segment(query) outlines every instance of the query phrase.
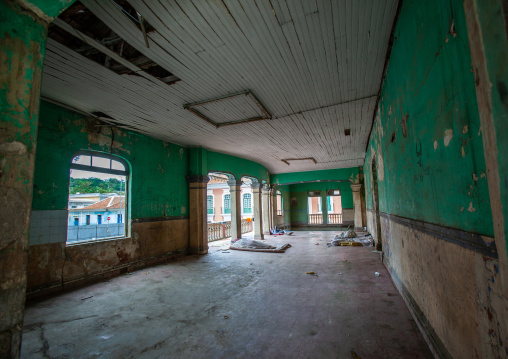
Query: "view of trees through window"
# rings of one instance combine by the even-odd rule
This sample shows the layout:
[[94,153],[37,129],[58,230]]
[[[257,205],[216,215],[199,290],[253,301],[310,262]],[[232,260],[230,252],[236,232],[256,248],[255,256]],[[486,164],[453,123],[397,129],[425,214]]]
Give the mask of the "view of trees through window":
[[92,153],[75,156],[72,161],[69,182],[68,223],[67,242],[77,242],[125,236],[126,231],[125,224],[126,220],[127,188],[127,168],[121,159],[116,160],[115,156]]
[[80,178],[70,177],[69,194],[84,193],[110,193],[114,192],[120,194],[125,194],[125,179],[122,181],[116,178],[112,178],[104,179],[94,177],[86,178]]

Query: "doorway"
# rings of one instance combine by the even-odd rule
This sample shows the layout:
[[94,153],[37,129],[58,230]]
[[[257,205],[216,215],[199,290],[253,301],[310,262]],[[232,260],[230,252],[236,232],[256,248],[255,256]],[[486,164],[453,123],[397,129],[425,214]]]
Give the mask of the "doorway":
[[327,190],[327,207],[328,219],[327,224],[342,224],[342,207],[341,194],[340,190]]

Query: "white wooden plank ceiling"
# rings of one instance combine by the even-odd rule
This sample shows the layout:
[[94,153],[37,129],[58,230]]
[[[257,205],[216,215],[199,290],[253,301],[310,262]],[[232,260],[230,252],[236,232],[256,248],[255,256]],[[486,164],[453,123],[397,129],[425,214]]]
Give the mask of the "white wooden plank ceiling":
[[[134,0],[128,1],[156,31],[148,32],[148,49],[142,33],[110,0],[83,0],[83,4],[119,36],[144,55],[182,80],[171,86],[148,76],[120,75],[86,58],[52,39],[48,39],[42,90],[43,97],[89,113],[101,111],[125,126],[153,137],[184,145],[200,145],[209,149],[242,157],[262,163],[273,173],[280,173],[350,167],[362,165],[387,51],[390,34],[397,6],[397,0],[180,0],[176,1]],[[273,119],[216,128],[185,109],[184,105],[221,97],[250,90],[267,109]],[[216,122],[226,122],[260,114],[259,109],[248,101],[234,98],[230,101],[218,102],[201,109],[216,117],[222,115]],[[281,159],[313,158],[317,161],[296,160],[287,165]],[[350,136],[345,136],[345,129],[350,129]]]

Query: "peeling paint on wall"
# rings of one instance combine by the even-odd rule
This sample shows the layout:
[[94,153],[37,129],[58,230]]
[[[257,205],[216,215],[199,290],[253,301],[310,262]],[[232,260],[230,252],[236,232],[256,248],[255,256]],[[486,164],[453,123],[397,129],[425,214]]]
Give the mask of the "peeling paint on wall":
[[[482,235],[486,242],[491,242],[494,234],[482,139],[476,133],[481,133],[474,75],[471,71],[471,61],[462,0],[432,0],[428,2],[405,0],[402,4],[387,72],[381,92],[381,98],[369,142],[364,167],[367,209],[373,210],[371,165],[374,158],[377,166],[379,202],[380,211],[388,215],[458,230],[462,232]],[[482,257],[478,253],[441,240],[407,226],[396,225],[382,218],[384,261],[405,286],[452,357],[467,357],[476,352],[479,357],[497,357],[501,352],[498,344],[500,336],[495,324],[502,319],[494,314],[494,305],[485,298],[481,307],[471,299],[479,293],[488,294],[486,270],[475,267],[474,259]],[[373,212],[368,212],[368,228],[373,234],[376,230]],[[488,328],[494,343],[490,349],[483,346],[490,334],[474,328]],[[396,133],[397,141],[382,138],[383,133]],[[404,123],[407,128],[407,137],[399,136]],[[459,296],[448,287],[462,291]],[[401,121],[406,115],[409,121]]]
[[448,129],[445,132],[444,139],[443,139],[445,147],[446,146],[448,146],[453,136],[453,131],[452,129]]
[[[188,208],[188,187],[185,179],[188,167],[186,150],[182,147],[132,132],[103,125],[96,120],[80,115],[43,101],[41,107],[38,139],[39,143],[36,159],[34,187],[35,191],[32,208],[36,210],[67,209],[69,174],[71,160],[76,152],[82,150],[93,150],[117,155],[128,161],[131,171],[130,194],[133,219],[157,217],[182,216],[182,208]],[[177,151],[183,154],[178,157],[168,156],[169,151]]]

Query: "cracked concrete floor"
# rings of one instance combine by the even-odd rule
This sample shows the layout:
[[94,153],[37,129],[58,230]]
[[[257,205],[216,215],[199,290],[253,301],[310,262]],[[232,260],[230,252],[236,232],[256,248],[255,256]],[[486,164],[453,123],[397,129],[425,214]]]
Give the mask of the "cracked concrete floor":
[[[267,243],[289,243],[293,246],[283,254],[224,250],[228,246],[227,241],[211,242],[210,253],[204,256],[188,256],[176,261],[131,273],[60,295],[35,304],[28,304],[26,308],[21,358],[352,358],[352,349],[361,358],[433,358],[379,257],[371,247],[327,247],[326,243],[339,232],[295,232],[294,236],[267,236]],[[304,273],[313,270],[317,276]],[[373,275],[376,271],[381,273],[380,278]]]

